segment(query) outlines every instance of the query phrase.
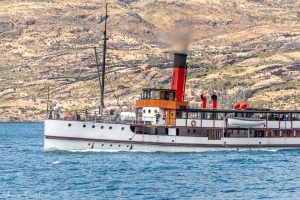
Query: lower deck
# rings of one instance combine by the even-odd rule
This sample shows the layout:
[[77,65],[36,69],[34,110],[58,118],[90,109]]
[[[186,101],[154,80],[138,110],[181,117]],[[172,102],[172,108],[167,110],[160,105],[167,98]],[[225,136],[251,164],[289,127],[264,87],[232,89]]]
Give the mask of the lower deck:
[[[196,127],[177,127],[175,126],[171,128],[176,130],[176,136],[195,137],[206,137],[209,139],[221,139],[222,137],[229,138],[284,138],[282,137],[295,138],[300,137],[300,129],[277,129],[255,128],[257,129],[251,128],[218,128],[200,127],[202,128]],[[158,127],[139,125],[131,125],[131,130],[137,134],[158,135],[169,135],[169,126],[156,126]]]
[[[177,149],[185,149],[182,151],[192,151],[196,149],[199,151],[205,148],[219,149],[222,148],[244,148],[248,149],[255,148],[300,148],[300,130],[280,130],[278,134],[275,130],[247,129],[225,129],[224,132],[220,129],[185,127],[174,127],[158,126],[136,125],[122,124],[104,123],[81,121],[51,120],[45,120],[45,149],[82,149],[82,144],[84,148],[90,149],[103,144],[108,149],[112,149],[106,144],[111,144],[113,148],[117,144],[125,148],[124,145],[142,146],[150,146],[158,151],[167,151]],[[81,145],[76,146],[77,142]]]

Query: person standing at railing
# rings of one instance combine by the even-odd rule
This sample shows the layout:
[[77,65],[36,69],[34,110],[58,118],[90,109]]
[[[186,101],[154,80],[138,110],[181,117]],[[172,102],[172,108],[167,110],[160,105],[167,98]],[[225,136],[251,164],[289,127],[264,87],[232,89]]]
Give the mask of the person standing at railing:
[[85,109],[85,120],[88,120],[88,111],[89,110]]
[[166,113],[163,117],[163,123],[165,126],[166,122]]
[[156,119],[156,123],[157,125],[161,116],[161,114],[159,112],[155,115]]

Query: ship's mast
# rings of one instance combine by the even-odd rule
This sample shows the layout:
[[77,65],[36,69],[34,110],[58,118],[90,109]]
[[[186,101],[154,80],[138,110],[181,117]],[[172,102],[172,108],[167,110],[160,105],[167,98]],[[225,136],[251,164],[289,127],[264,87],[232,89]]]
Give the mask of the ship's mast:
[[107,11],[108,4],[106,2],[105,7],[105,17],[104,34],[103,32],[104,36],[103,51],[103,55],[102,72],[102,76],[101,93],[101,103],[100,101],[101,107],[101,115],[103,114],[103,110],[105,107],[104,102],[104,98],[105,82],[105,78],[106,62],[106,58],[107,42],[107,20],[108,16]]
[[[98,58],[97,47],[94,47],[94,50],[96,62],[97,71],[98,75],[99,87],[100,92],[98,93],[101,95],[102,88],[101,84],[100,71],[99,63]],[[102,107],[99,107],[100,110],[99,111],[101,114],[101,110],[104,110],[100,108]],[[101,104],[101,101],[100,102]]]
[[104,21],[105,22],[104,29],[104,33],[103,31],[104,36],[103,41],[104,41],[103,46],[103,53],[102,72],[102,78],[100,75],[100,70],[98,58],[97,47],[94,47],[94,51],[96,59],[96,63],[98,76],[100,93],[100,107],[99,111],[101,115],[103,115],[103,111],[105,107],[104,102],[105,83],[106,59],[107,41],[107,20],[108,16],[107,11],[108,4],[106,2],[105,5],[105,16],[103,21],[102,20],[103,19],[101,16],[101,19],[102,23]]

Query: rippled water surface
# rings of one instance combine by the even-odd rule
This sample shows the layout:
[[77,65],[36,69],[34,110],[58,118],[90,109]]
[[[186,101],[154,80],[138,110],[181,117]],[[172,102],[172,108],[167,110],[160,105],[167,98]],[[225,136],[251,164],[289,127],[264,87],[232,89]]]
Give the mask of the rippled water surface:
[[47,153],[43,152],[43,123],[1,123],[0,128],[0,198],[7,199],[300,199],[300,150],[258,151],[234,152],[179,153],[149,153],[127,152],[55,152]]

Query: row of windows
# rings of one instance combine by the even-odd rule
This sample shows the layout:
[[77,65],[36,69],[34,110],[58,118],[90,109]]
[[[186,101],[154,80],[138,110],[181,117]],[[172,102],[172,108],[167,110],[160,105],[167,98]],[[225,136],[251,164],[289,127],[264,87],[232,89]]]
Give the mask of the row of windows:
[[[156,114],[158,111],[156,108],[153,112]],[[151,109],[148,109],[148,113],[150,114],[151,113]],[[146,109],[143,109],[143,113],[146,113]]]
[[[70,123],[69,122],[68,127],[71,127],[73,125]],[[86,128],[87,127],[86,124],[83,124],[83,128]],[[124,130],[126,128],[122,127],[121,126],[121,130]],[[102,126],[99,128],[103,129],[106,127]],[[95,128],[95,125],[92,125],[92,128]],[[112,129],[112,126],[109,126],[109,129]]]
[[[119,145],[114,145],[115,146],[121,147],[120,143]],[[101,144],[102,147],[106,146],[104,145],[106,144]],[[113,144],[108,145],[111,147],[113,147],[113,145]],[[92,144],[89,143],[88,145],[90,146]],[[129,147],[129,145],[126,145],[126,147]],[[123,146],[125,146],[124,144]]]
[[233,113],[205,112],[179,112],[178,115],[181,118],[186,119],[184,118],[193,119],[202,119],[213,120],[211,119],[220,120],[224,120],[227,115],[228,117],[231,113],[232,115],[230,116],[235,117],[239,117],[254,118],[267,119],[271,121],[291,121],[289,120],[296,121],[300,121],[300,113],[288,113],[284,114],[268,113],[236,113],[232,114]]
[[[227,129],[224,133],[225,138],[226,137],[232,137],[237,138],[248,137],[248,133],[250,138],[257,137],[300,137],[300,131],[282,130],[251,130],[243,129]],[[208,137],[212,139],[219,139],[222,135],[223,137],[223,130],[215,130],[201,129],[177,128],[176,131],[176,135],[179,136],[205,137]],[[145,127],[131,127],[133,132],[135,132],[139,134],[162,135],[168,135],[168,128],[160,127],[155,128]]]

